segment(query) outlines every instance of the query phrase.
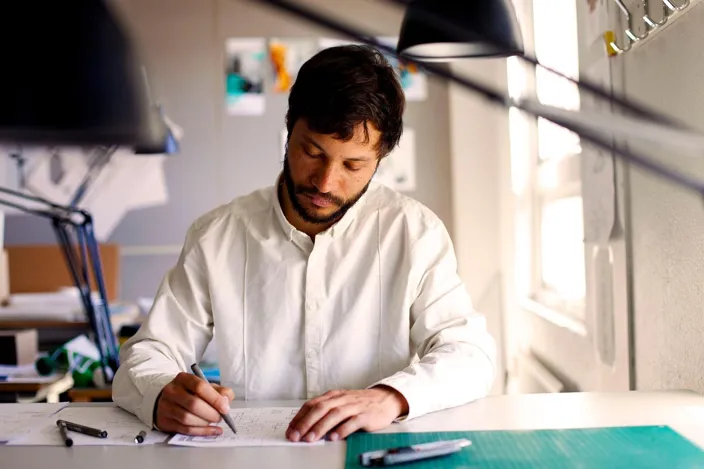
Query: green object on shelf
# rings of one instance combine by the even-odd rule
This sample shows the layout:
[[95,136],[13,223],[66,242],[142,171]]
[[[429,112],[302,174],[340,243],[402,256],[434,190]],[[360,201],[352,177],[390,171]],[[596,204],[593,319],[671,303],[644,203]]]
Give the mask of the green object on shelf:
[[704,451],[666,425],[553,430],[440,432],[422,433],[358,433],[347,437],[346,469],[364,468],[359,461],[359,454],[369,451],[443,440],[466,438],[472,440],[472,445],[453,455],[391,466],[395,468],[432,469],[452,468],[457,469],[526,469],[530,468],[557,469],[576,467],[583,469],[683,468],[704,467]]
[[38,358],[35,363],[35,367],[40,375],[49,375],[56,372],[66,373],[70,372],[76,387],[104,386],[105,382],[100,364],[100,357],[96,346],[86,336],[82,335],[67,342],[56,349],[49,355]]

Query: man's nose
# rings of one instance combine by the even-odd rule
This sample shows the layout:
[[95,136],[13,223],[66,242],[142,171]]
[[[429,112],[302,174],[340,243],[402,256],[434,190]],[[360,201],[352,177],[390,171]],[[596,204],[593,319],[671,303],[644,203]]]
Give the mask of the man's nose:
[[339,176],[333,165],[325,164],[315,173],[312,183],[320,193],[329,193],[334,192],[338,183]]

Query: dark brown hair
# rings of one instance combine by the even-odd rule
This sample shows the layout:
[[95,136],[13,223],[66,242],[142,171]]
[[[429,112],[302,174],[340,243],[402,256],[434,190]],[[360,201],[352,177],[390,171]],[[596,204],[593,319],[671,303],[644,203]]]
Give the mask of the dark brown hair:
[[395,71],[377,49],[367,46],[349,45],[324,49],[302,65],[289,96],[289,107],[286,117],[287,128],[289,136],[298,119],[303,118],[314,132],[331,135],[344,141],[351,140],[357,125],[364,124],[367,142],[369,138],[367,125],[371,124],[382,133],[377,148],[380,157],[386,156],[399,142],[403,129],[403,114],[405,106],[404,93]]

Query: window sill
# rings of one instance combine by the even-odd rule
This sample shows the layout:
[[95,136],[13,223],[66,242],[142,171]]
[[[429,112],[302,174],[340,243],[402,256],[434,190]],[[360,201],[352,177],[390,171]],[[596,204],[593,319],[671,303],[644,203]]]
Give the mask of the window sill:
[[580,320],[550,308],[530,298],[522,298],[519,302],[519,306],[524,310],[534,314],[551,323],[558,327],[563,328],[582,337],[587,337],[588,334],[586,324]]

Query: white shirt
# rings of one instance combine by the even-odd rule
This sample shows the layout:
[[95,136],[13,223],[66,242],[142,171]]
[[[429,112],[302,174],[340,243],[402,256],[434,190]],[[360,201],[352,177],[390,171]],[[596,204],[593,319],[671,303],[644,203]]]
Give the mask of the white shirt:
[[486,330],[485,318],[473,310],[469,297],[459,277],[451,240],[442,222],[426,206],[374,182],[365,194],[336,224],[312,239],[289,224],[282,211],[275,186],[239,198],[202,216],[189,229],[178,263],[167,273],[157,293],[153,307],[138,333],[120,349],[121,364],[113,383],[113,400],[151,426],[154,403],[162,388],[181,371],[189,371],[192,364],[198,362],[215,332],[222,385],[231,387],[239,400],[308,399],[332,389],[361,389],[378,384],[389,385],[402,393],[409,403],[408,419],[433,411],[462,404],[487,395],[494,378],[495,343]]

